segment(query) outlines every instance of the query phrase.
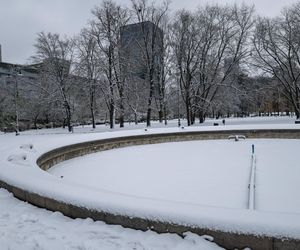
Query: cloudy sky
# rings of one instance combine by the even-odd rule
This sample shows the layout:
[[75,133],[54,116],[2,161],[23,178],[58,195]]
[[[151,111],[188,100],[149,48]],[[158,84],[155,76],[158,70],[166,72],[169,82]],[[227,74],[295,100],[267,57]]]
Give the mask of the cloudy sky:
[[[34,54],[34,49],[33,45],[35,41],[36,35],[39,31],[54,32],[71,36],[79,32],[87,23],[91,17],[90,10],[96,5],[100,4],[102,0],[0,0],[0,43],[2,46],[2,60],[5,62],[22,64],[28,62],[28,58]],[[255,4],[257,13],[261,15],[272,17],[278,15],[283,7],[298,0],[249,0],[244,3],[251,4]],[[181,8],[193,10],[198,6],[207,3],[241,3],[243,0],[172,0],[170,8],[174,11]],[[130,5],[130,0],[115,0],[122,5]],[[161,1],[157,0],[158,4]]]

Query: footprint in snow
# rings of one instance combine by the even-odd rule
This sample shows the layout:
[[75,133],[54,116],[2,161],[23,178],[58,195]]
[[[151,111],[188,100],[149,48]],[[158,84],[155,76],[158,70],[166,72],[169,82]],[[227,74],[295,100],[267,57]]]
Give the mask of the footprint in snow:
[[20,149],[23,149],[25,151],[33,151],[33,147],[34,149],[33,144],[22,144],[20,147]]

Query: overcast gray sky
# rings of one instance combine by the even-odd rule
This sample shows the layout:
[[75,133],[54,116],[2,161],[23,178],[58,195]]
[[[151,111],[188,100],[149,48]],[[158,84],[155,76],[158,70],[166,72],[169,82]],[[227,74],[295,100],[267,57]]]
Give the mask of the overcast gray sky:
[[[91,17],[90,10],[96,5],[100,4],[102,0],[0,0],[0,43],[2,46],[2,58],[4,62],[23,64],[28,62],[28,58],[34,54],[34,49],[33,45],[35,41],[37,33],[41,31],[51,32],[55,32],[60,34],[73,35],[79,32],[87,23]],[[283,7],[288,5],[298,0],[249,0],[244,2],[247,4],[255,4],[257,13],[261,15],[272,17],[278,15]],[[242,3],[242,0],[172,0],[170,8],[174,11],[181,8],[193,10],[198,6],[207,3]],[[130,0],[115,0],[122,5],[130,5]],[[157,0],[158,4],[161,1]]]

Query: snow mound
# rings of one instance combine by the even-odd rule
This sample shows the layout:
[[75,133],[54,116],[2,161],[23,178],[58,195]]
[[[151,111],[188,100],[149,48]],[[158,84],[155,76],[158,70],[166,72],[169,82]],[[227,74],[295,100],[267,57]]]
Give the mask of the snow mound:
[[213,237],[209,235],[205,235],[201,236],[201,237],[208,241],[213,242],[214,241],[214,237]]
[[211,248],[216,249],[220,249],[220,248],[217,244],[213,243],[213,239],[215,239],[211,236],[206,235],[200,236],[190,232],[185,232],[184,235],[184,240],[190,243],[191,246],[203,246],[203,249]]

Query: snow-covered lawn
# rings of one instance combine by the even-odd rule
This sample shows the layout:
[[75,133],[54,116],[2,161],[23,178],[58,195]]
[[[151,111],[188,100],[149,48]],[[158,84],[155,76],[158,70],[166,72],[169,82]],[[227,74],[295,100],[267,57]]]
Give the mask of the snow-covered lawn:
[[[299,185],[299,167],[296,159],[299,146],[299,140],[255,140],[257,158],[256,211],[247,210],[247,184],[249,180],[251,140],[235,142],[231,141],[184,142],[119,149],[83,157],[80,161],[91,157],[102,157],[97,164],[97,172],[93,171],[93,176],[88,175],[91,171],[80,171],[83,183],[72,177],[70,171],[62,173],[63,178],[43,171],[36,166],[36,159],[42,154],[54,148],[74,143],[112,137],[153,133],[201,130],[202,131],[215,130],[283,128],[292,129],[299,129],[299,125],[294,125],[294,118],[280,117],[258,118],[226,119],[226,126],[212,126],[213,120],[209,120],[203,125],[184,129],[176,128],[177,121],[169,122],[169,128],[144,130],[144,125],[129,125],[124,129],[117,129],[111,132],[107,126],[100,126],[94,130],[89,127],[75,127],[73,135],[60,128],[55,129],[21,132],[20,137],[13,134],[0,134],[0,179],[33,192],[91,208],[97,208],[128,215],[132,215],[155,219],[164,219],[176,223],[206,227],[228,231],[300,238]],[[158,235],[151,232],[144,233],[89,220],[72,220],[61,215],[36,208],[14,198],[6,191],[0,189],[0,249],[58,249],[60,245],[68,249],[100,249],[130,249],[186,249],[201,248],[208,249],[215,246],[199,237],[189,234],[184,240],[175,235]],[[72,174],[78,174],[75,164],[72,168]],[[93,165],[84,163],[84,166],[93,168]],[[157,123],[153,123],[154,127],[162,126]],[[194,156],[189,160],[189,154]],[[101,173],[107,171],[105,176]],[[203,244],[210,245],[205,248]],[[178,145],[183,145],[179,150]],[[207,154],[207,150],[213,155]]]

